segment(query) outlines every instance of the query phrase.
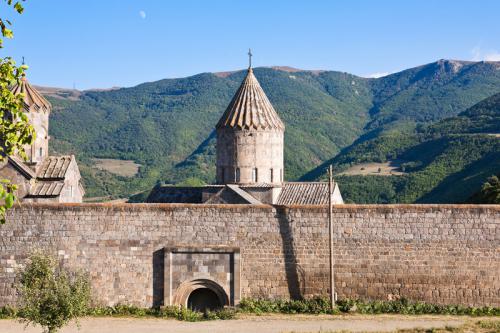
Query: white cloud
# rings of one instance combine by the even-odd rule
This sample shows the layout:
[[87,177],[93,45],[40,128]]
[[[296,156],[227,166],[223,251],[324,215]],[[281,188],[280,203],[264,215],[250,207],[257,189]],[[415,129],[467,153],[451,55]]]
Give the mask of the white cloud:
[[500,52],[495,52],[489,53],[485,55],[484,60],[487,61],[500,61]]
[[472,50],[471,48],[472,59],[470,59],[474,61],[478,61],[482,60],[481,57],[481,50],[480,46],[475,46]]
[[386,76],[392,74],[391,72],[374,72],[376,73],[369,74],[364,77],[371,78],[378,78]]
[[143,19],[147,18],[146,17],[146,12],[142,10],[140,11],[139,12],[139,16]]
[[500,61],[500,52],[499,52],[495,50],[492,50],[484,51],[479,45],[470,50],[472,56],[471,60],[476,61]]

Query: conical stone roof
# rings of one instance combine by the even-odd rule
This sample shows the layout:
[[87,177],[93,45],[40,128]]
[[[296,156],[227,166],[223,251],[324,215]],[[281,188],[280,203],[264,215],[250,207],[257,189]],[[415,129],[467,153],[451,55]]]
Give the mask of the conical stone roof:
[[217,129],[224,128],[250,129],[281,130],[286,129],[283,123],[267,97],[253,73],[253,69],[249,67],[247,75],[221,118],[216,126]]
[[51,108],[50,102],[46,99],[33,87],[29,83],[25,77],[22,77],[19,83],[13,86],[11,90],[15,95],[20,94],[24,94],[24,107],[27,112],[31,111],[35,111],[50,112]]

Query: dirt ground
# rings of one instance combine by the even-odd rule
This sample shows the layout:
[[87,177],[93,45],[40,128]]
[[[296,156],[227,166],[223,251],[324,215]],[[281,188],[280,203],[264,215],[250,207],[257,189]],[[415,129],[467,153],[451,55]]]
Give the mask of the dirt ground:
[[[73,324],[63,329],[60,333],[187,333],[254,333],[312,332],[337,331],[368,332],[378,332],[393,331],[400,329],[422,328],[424,329],[462,326],[470,318],[465,317],[439,316],[418,316],[384,315],[371,316],[357,315],[332,316],[322,315],[318,316],[306,315],[277,315],[253,316],[242,316],[238,319],[223,321],[183,322],[170,319],[103,318],[88,318],[80,321],[81,326],[80,330]],[[0,333],[42,333],[41,327],[29,327],[25,330],[24,325],[12,320],[0,320]]]

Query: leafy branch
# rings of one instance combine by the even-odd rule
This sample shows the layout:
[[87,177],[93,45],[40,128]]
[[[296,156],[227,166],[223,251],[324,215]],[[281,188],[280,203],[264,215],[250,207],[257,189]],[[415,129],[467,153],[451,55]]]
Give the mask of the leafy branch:
[[[32,144],[35,138],[35,132],[33,128],[30,124],[27,115],[23,111],[24,105],[23,94],[16,95],[12,92],[11,87],[22,80],[25,71],[28,67],[24,65],[17,67],[15,61],[10,57],[0,58],[0,162],[5,164],[7,157],[18,153],[22,158],[26,158],[23,146]],[[1,179],[0,184],[0,223],[5,223],[5,215],[7,210],[12,207],[16,199],[15,192],[18,187],[7,179]],[[12,25],[9,20],[0,18],[0,26],[2,37],[0,40],[0,48],[3,48],[3,38],[13,38],[13,31],[8,27]],[[6,4],[14,9],[19,14],[23,14],[24,8],[20,1],[4,0]]]

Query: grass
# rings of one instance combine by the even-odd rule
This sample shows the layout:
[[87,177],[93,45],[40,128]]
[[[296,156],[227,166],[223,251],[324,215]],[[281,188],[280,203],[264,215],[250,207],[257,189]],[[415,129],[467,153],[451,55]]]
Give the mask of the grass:
[[139,171],[140,164],[138,164],[131,160],[107,159],[96,159],[91,160],[95,163],[94,167],[100,170],[104,170],[122,177],[132,177],[136,175]]
[[351,176],[354,175],[376,175],[380,176],[401,175],[406,174],[401,171],[401,161],[397,160],[392,160],[387,162],[377,163],[367,163],[357,164],[350,167],[346,170],[338,174],[341,175]]

